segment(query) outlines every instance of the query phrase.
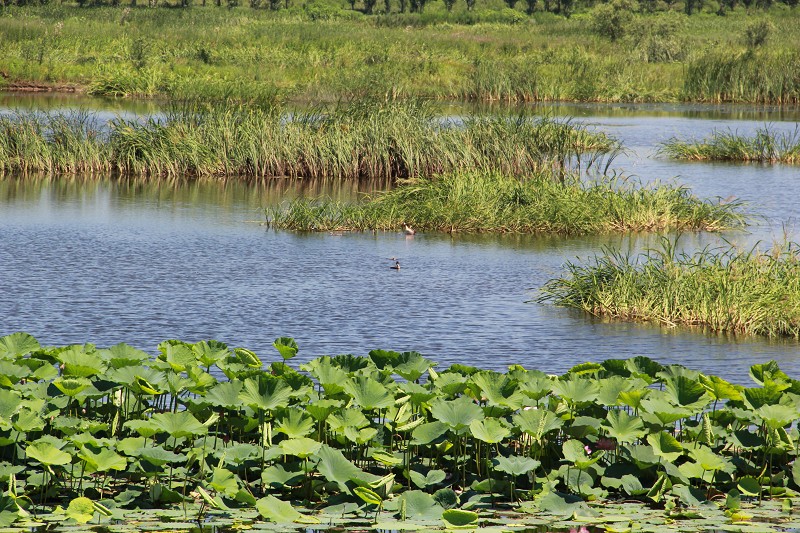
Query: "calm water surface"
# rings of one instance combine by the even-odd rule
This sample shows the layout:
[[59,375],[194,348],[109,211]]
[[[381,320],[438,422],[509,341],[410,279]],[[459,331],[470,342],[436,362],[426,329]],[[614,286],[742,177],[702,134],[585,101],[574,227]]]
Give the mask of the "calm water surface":
[[[547,280],[560,274],[564,261],[599,254],[603,245],[633,251],[657,244],[654,237],[563,238],[559,237],[418,235],[411,238],[395,233],[330,235],[277,232],[264,227],[262,207],[296,196],[325,194],[345,201],[374,186],[338,182],[309,184],[284,181],[248,185],[236,182],[205,182],[185,184],[83,180],[0,180],[0,333],[27,330],[45,344],[92,342],[102,346],[125,342],[152,352],[159,341],[172,337],[192,341],[212,338],[253,349],[267,361],[277,354],[270,346],[275,337],[287,335],[298,339],[301,361],[323,354],[364,353],[373,348],[416,350],[444,364],[462,362],[499,370],[513,363],[558,373],[581,361],[642,355],[682,364],[746,383],[748,366],[775,358],[788,373],[800,377],[800,347],[796,341],[740,338],[646,325],[602,322],[578,313],[529,302]],[[748,232],[723,236],[744,246],[793,233],[800,211],[796,204],[800,170],[785,166],[679,164],[653,157],[659,143],[672,136],[703,136],[715,128],[751,131],[769,121],[777,129],[792,131],[799,114],[785,110],[683,106],[568,106],[548,109],[550,113],[568,113],[624,140],[629,152],[614,163],[643,181],[670,180],[690,186],[700,196],[740,197],[751,201],[751,209],[768,217]],[[688,249],[721,243],[721,235],[682,235],[680,244]],[[392,271],[390,257],[400,257],[402,270]]]

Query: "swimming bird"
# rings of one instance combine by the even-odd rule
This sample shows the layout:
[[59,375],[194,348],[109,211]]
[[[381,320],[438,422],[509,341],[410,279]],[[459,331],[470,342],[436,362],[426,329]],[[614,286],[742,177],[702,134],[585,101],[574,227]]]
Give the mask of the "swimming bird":
[[417,232],[405,223],[403,225],[405,234],[408,235],[413,235]]
[[391,269],[400,270],[400,262],[396,260],[395,265],[394,265],[390,267]]

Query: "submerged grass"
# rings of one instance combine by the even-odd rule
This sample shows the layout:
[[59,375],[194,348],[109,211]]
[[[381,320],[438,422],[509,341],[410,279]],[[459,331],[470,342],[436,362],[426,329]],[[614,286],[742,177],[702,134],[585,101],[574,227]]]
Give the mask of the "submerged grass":
[[698,326],[716,331],[777,337],[784,336],[800,338],[800,250],[793,244],[779,245],[769,252],[741,251],[733,247],[720,250],[705,249],[691,254],[674,254],[674,245],[665,240],[662,248],[650,251],[642,257],[633,257],[609,250],[586,265],[567,263],[565,277],[547,282],[540,300],[585,311],[595,315],[628,320],[650,321],[668,325]]
[[263,107],[182,105],[145,121],[116,118],[105,128],[84,114],[66,117],[30,114],[0,117],[0,169],[9,172],[43,172],[60,173],[112,171],[125,176],[235,176],[258,177],[283,176],[312,178],[331,177],[350,179],[401,179],[466,169],[495,170],[518,176],[551,167],[589,167],[610,160],[620,148],[618,141],[568,121],[527,116],[468,116],[460,123],[447,122],[434,115],[428,106],[417,102],[394,102],[368,99],[348,104],[289,114],[276,106]]
[[768,127],[758,129],[754,136],[745,136],[732,131],[714,131],[709,138],[698,141],[684,141],[673,137],[661,145],[661,153],[675,159],[704,161],[709,160],[778,163],[800,164],[800,127],[796,127],[793,132],[779,133]]
[[392,190],[371,196],[357,204],[320,200],[297,200],[266,211],[269,224],[277,228],[310,231],[351,230],[384,230],[400,228],[405,222],[422,231],[470,232],[491,231],[497,232],[583,234],[628,231],[647,231],[668,229],[715,230],[743,225],[745,221],[738,202],[728,203],[705,201],[694,197],[686,188],[658,184],[646,187],[620,179],[605,178],[591,182],[582,181],[578,174],[541,172],[522,179],[498,172],[460,172],[405,183]]

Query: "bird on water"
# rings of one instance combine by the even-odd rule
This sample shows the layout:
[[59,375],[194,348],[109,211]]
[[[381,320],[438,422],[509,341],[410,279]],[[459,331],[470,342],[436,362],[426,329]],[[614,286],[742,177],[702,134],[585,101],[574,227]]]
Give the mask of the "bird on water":
[[404,226],[404,231],[406,235],[413,235],[417,232],[408,225],[404,223],[403,228]]
[[400,270],[400,262],[396,260],[395,265],[394,265],[390,267],[391,269]]

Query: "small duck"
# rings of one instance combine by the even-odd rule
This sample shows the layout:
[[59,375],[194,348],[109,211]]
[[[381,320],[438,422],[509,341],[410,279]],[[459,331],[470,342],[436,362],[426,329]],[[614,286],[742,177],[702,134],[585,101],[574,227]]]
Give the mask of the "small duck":
[[395,265],[394,265],[389,268],[396,270],[400,270],[400,262],[396,260]]
[[403,226],[405,235],[415,235],[416,231],[408,225],[404,223]]

